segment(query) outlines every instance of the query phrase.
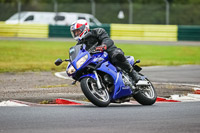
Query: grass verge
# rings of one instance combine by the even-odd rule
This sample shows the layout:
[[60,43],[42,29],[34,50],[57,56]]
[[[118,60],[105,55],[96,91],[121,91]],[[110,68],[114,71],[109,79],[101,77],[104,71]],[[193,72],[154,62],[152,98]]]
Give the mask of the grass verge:
[[[61,66],[57,67],[54,64],[54,62],[57,58],[66,59],[68,58],[68,51],[71,46],[75,45],[75,42],[43,41],[26,41],[4,40],[0,40],[0,72],[13,72],[36,71],[61,71],[65,70],[67,63],[63,63]],[[135,59],[141,59],[141,66],[164,65],[175,65],[196,64],[200,64],[200,46],[177,46],[155,45],[145,45],[137,44],[139,45],[121,44],[115,44],[123,50],[126,55],[131,55],[135,57]]]

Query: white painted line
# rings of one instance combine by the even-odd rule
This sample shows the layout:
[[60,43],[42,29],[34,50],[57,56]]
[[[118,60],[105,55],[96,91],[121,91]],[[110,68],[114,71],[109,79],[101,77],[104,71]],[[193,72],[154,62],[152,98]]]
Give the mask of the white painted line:
[[[67,76],[65,70],[64,72],[56,72],[55,75],[56,76],[60,78],[66,79],[73,80],[72,78]],[[64,76],[65,74],[66,76]]]
[[169,99],[176,100],[183,102],[191,102],[200,101],[200,95],[196,94],[190,94],[190,93],[186,95],[171,95]]
[[14,106],[27,106],[29,105],[18,103],[13,101],[7,100],[9,101],[4,101],[0,102],[0,106],[11,106],[9,107]]
[[198,94],[190,94],[190,93],[186,96],[190,97],[195,98],[199,100],[200,100],[200,95]]

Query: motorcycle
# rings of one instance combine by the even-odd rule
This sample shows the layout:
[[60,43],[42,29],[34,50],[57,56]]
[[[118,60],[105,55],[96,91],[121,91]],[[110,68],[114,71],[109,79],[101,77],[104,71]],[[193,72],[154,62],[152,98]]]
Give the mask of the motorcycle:
[[122,69],[111,64],[111,62],[109,61],[107,52],[103,51],[95,51],[97,44],[93,45],[90,49],[86,50],[86,44],[82,44],[71,47],[69,51],[69,55],[70,59],[61,60],[60,58],[55,61],[55,65],[59,66],[62,62],[66,61],[69,62],[66,71],[67,75],[72,77],[74,80],[73,85],[79,80],[82,91],[89,101],[95,105],[101,107],[105,107],[112,103],[121,103],[129,101],[133,97],[136,101],[142,105],[151,105],[155,103],[157,96],[154,86],[148,78],[140,73],[139,72],[143,69],[135,64],[140,63],[140,60],[134,61],[134,56],[125,56],[129,62],[134,68],[134,70],[140,74],[143,79],[138,81],[138,83],[134,84],[128,74]]

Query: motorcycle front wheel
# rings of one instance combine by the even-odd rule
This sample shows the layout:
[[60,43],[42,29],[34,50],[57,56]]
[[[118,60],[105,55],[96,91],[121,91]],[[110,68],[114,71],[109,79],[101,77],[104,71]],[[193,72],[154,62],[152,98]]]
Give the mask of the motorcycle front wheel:
[[146,81],[148,81],[148,85],[143,86],[139,86],[135,87],[139,90],[138,91],[133,97],[137,102],[143,105],[151,105],[155,103],[157,98],[157,94],[153,85],[149,80],[150,79],[145,78]]
[[109,94],[106,88],[100,89],[98,89],[97,85],[96,80],[93,80],[95,79],[88,77],[86,77],[82,79],[80,83],[82,91],[89,101],[90,101],[95,105],[99,107],[107,107],[110,103],[111,99]]

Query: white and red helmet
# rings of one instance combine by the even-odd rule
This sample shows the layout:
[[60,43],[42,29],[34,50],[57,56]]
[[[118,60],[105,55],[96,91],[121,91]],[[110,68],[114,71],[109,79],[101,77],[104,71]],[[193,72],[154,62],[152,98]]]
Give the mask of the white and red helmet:
[[89,25],[86,20],[82,19],[78,20],[73,23],[72,24],[70,28],[71,33],[73,38],[78,41],[80,40],[88,33],[89,29]]

